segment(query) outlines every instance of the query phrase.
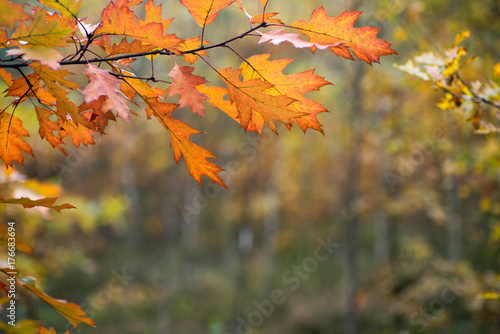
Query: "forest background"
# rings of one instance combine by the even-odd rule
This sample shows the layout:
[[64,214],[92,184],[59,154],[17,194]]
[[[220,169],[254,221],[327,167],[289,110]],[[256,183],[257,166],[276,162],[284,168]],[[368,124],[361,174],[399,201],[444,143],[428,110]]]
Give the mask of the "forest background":
[[[238,124],[207,104],[206,120],[186,112],[182,116],[205,134],[196,137],[222,161],[222,167],[237,166],[229,176],[227,191],[204,178],[200,187],[190,176],[184,165],[173,162],[168,134],[161,125],[135,117],[129,126],[120,120],[102,137],[96,136],[97,145],[70,151],[68,158],[34,136],[28,139],[37,159],[26,157],[25,166],[16,166],[16,171],[40,182],[54,182],[60,186],[37,186],[36,190],[46,196],[57,196],[78,208],[56,212],[0,206],[2,221],[16,220],[18,237],[35,249],[34,254],[18,254],[18,268],[37,279],[37,285],[51,296],[78,303],[104,333],[237,333],[245,322],[248,333],[496,333],[499,327],[499,301],[479,298],[486,291],[500,291],[498,276],[500,243],[499,140],[496,134],[478,135],[467,121],[435,106],[444,95],[430,88],[430,84],[393,67],[427,51],[441,53],[452,45],[456,35],[467,29],[471,36],[463,42],[470,54],[480,56],[461,73],[465,80],[490,81],[493,66],[500,61],[500,4],[496,0],[470,1],[294,1],[270,0],[268,10],[278,12],[281,21],[309,20],[309,12],[322,6],[333,17],[347,10],[363,10],[358,25],[382,27],[378,36],[390,42],[399,55],[382,58],[381,65],[345,61],[328,54],[296,49],[289,45],[260,45],[248,38],[231,45],[243,55],[272,52],[272,59],[295,58],[289,69],[295,72],[316,68],[316,73],[335,84],[309,94],[331,112],[319,115],[324,132],[281,129],[279,137],[269,131],[260,136],[244,132]],[[62,332],[95,333],[96,329],[82,324],[76,329],[44,303],[26,295],[19,314]],[[207,32],[208,40],[234,36],[232,27],[244,25],[246,19],[236,4],[223,10]],[[165,16],[176,17],[169,31],[197,37],[200,29],[179,2],[168,1],[163,4]],[[85,0],[79,14],[95,24],[107,2]],[[209,59],[221,67],[238,66],[241,60],[216,50]],[[36,117],[22,119],[29,132],[37,133]],[[318,256],[318,245],[326,252]]]

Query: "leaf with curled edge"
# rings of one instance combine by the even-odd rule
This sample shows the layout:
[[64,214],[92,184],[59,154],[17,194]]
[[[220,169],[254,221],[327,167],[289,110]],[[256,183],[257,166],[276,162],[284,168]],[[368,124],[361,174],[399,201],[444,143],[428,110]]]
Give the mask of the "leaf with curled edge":
[[278,45],[283,42],[287,42],[292,43],[294,47],[299,48],[310,48],[314,47],[320,49],[325,49],[331,47],[336,47],[345,43],[341,42],[335,44],[331,44],[325,45],[317,43],[313,43],[303,40],[299,38],[300,34],[290,33],[284,33],[282,28],[277,30],[273,30],[266,33],[262,33],[257,30],[257,33],[261,34],[261,38],[258,43],[269,42],[275,45]]
[[[374,62],[379,63],[380,56],[389,55],[393,54],[397,56],[397,52],[390,47],[390,43],[376,37],[379,29],[368,26],[358,28],[354,28],[353,25],[361,13],[360,11],[350,12],[346,11],[337,17],[329,17],[322,6],[317,10],[313,11],[309,24],[302,20],[294,22],[290,27],[298,29],[304,34],[309,36],[311,43],[330,44],[336,44],[342,42],[344,44],[329,48],[337,55],[349,59],[354,60],[351,51],[358,58],[371,65]],[[310,48],[314,51],[315,47]]]
[[55,197],[43,198],[42,199],[34,200],[25,197],[12,199],[5,199],[0,196],[0,203],[13,204],[21,204],[24,208],[43,207],[49,208],[58,212],[64,209],[70,209],[75,207],[67,203],[60,205],[54,205],[55,201],[59,198]]
[[219,11],[223,9],[232,4],[235,0],[180,0],[181,4],[185,6],[198,24],[202,27],[205,27],[216,19]]
[[12,114],[4,112],[0,116],[0,157],[4,162],[6,166],[13,167],[13,161],[16,161],[23,166],[24,158],[21,151],[22,150],[34,157],[32,149],[22,137],[30,135],[24,128],[20,119]]

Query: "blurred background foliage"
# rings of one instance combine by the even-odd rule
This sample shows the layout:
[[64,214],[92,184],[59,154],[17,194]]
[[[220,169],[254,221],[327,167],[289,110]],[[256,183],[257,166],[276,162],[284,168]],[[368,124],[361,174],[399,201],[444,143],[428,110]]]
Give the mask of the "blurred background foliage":
[[[464,42],[470,54],[481,57],[461,75],[467,80],[490,80],[492,66],[500,61],[500,3],[496,0],[471,1],[459,0],[428,1],[392,0],[362,1],[297,1],[269,0],[268,11],[276,11],[284,23],[308,19],[312,11],[322,5],[331,17],[348,10],[363,10],[359,24],[381,27],[379,37],[391,42],[400,57],[386,57],[372,68],[365,64],[338,59],[331,53],[295,49],[289,45],[256,45],[257,39],[246,38],[231,45],[243,56],[272,52],[272,59],[295,58],[287,73],[312,69],[334,84],[308,95],[323,104],[331,113],[319,115],[325,134],[282,129],[279,136],[266,131],[262,137],[244,133],[238,125],[218,110],[208,109],[205,121],[184,108],[174,114],[205,133],[195,139],[214,153],[228,171],[228,191],[207,182],[198,187],[183,164],[174,164],[167,133],[159,124],[135,117],[129,126],[120,121],[92,147],[70,151],[69,159],[34,136],[28,141],[37,155],[15,170],[34,182],[54,182],[59,185],[31,191],[60,193],[61,200],[78,207],[60,214],[33,209],[0,206],[2,221],[16,220],[18,237],[35,249],[32,255],[19,254],[18,266],[22,273],[37,277],[38,286],[51,296],[75,302],[94,319],[102,333],[289,333],[498,333],[500,301],[478,298],[485,291],[499,291],[500,239],[500,142],[496,135],[474,135],[470,124],[435,107],[442,94],[429,89],[428,84],[392,67],[426,51],[443,51],[452,44],[455,35],[469,29],[471,37]],[[216,22],[207,28],[206,40],[220,42],[247,28],[248,21],[235,4],[222,11]],[[42,324],[62,332],[71,328],[60,315],[41,302],[22,295],[24,302],[18,310],[20,318],[40,319]],[[177,1],[163,1],[164,17],[176,17],[169,30],[184,38],[200,35],[200,28]],[[225,49],[209,53],[211,63],[219,68],[240,66],[241,61]],[[85,0],[80,13],[91,23],[97,23],[105,2]],[[340,244],[324,261],[313,258],[319,243],[332,242]],[[36,117],[28,110],[22,110],[26,129],[36,134]],[[168,57],[155,59],[157,73],[168,73],[173,61]],[[218,80],[204,63],[198,62],[195,74]],[[247,10],[256,15],[260,10],[259,1],[246,1]],[[95,329],[83,325],[69,333],[96,333]],[[135,67],[148,73],[149,63],[139,61]],[[2,191],[12,191],[3,175]],[[252,332],[240,329],[243,322],[251,326]],[[280,290],[283,298],[273,299]]]

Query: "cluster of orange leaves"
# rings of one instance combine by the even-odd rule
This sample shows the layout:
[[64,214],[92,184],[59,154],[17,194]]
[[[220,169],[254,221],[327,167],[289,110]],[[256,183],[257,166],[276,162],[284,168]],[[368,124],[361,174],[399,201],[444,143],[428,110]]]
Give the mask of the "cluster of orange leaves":
[[[77,18],[81,0],[38,0],[56,13],[43,8],[29,7],[29,14],[22,7],[7,0],[0,0],[0,6],[12,8],[11,13],[0,15],[0,44],[12,58],[0,62],[0,76],[7,86],[6,96],[11,97],[13,110],[21,102],[27,101],[33,104],[38,119],[40,136],[65,153],[63,139],[68,136],[74,146],[94,144],[93,132],[104,133],[109,121],[118,118],[129,123],[132,106],[139,100],[145,101],[147,118],[156,118],[171,134],[171,145],[176,163],[183,156],[193,178],[201,183],[201,175],[207,175],[212,181],[225,186],[218,174],[223,169],[207,159],[214,158],[211,152],[192,142],[190,136],[200,132],[172,115],[175,109],[189,106],[194,113],[204,116],[204,101],[220,109],[236,120],[247,131],[261,132],[265,124],[276,131],[275,120],[290,126],[296,121],[303,131],[309,128],[322,131],[316,115],[327,110],[316,102],[304,97],[306,93],[331,83],[309,71],[288,75],[281,72],[292,61],[288,59],[269,61],[269,54],[256,55],[244,60],[238,69],[214,69],[225,86],[207,86],[206,78],[193,74],[195,61],[205,60],[211,45],[201,36],[184,39],[167,32],[172,19],[162,19],[162,5],[156,6],[152,0],[144,3],[144,19],[138,18],[132,8],[140,4],[143,0],[118,0],[109,3],[102,13],[101,22],[95,27]],[[376,37],[379,28],[353,26],[361,12],[345,12],[337,17],[329,17],[322,7],[312,13],[309,24],[302,20],[288,25],[273,17],[278,13],[264,13],[254,16],[248,15],[240,0],[180,0],[202,29],[215,20],[219,11],[233,3],[237,3],[250,19],[250,23],[261,28],[280,27],[268,32],[254,30],[261,35],[260,43],[269,42],[276,44],[288,41],[298,48],[309,47],[312,51],[329,48],[334,54],[353,60],[353,55],[369,64],[378,62],[381,55],[397,54],[388,43]],[[20,119],[5,108],[0,115],[0,157],[8,167],[15,161],[22,164],[24,159],[21,150],[33,156],[32,150],[23,137],[29,136]],[[151,86],[150,81],[135,77],[130,64],[138,57],[146,54],[169,54],[189,62],[190,66],[174,64],[168,76],[173,79],[167,89]],[[89,80],[88,85],[82,89],[75,81],[66,78],[75,74],[61,67],[72,64],[87,66],[83,73]],[[67,95],[72,90],[79,90],[84,96],[84,101],[78,107]],[[76,54],[63,57],[69,42],[81,46]],[[165,103],[164,98],[179,94],[179,103]],[[284,33],[282,28],[292,29],[297,33]],[[87,53],[94,45],[98,45],[100,49]],[[19,21],[17,27],[9,36],[9,31]],[[15,70],[24,71],[20,77]],[[264,7],[268,1],[260,1]]]
[[[151,0],[143,3],[144,19],[138,17],[132,8],[141,4],[143,0],[117,0],[108,4],[102,12],[100,23],[93,25],[78,17],[82,0],[38,0],[43,6],[18,5],[8,0],[0,0],[0,48],[6,49],[6,57],[0,60],[0,77],[7,88],[4,93],[9,105],[0,112],[0,157],[8,168],[15,162],[24,164],[23,151],[33,156],[33,150],[24,138],[29,135],[23,124],[17,108],[21,103],[32,104],[38,121],[40,137],[65,154],[64,146],[70,143],[75,146],[94,144],[94,133],[104,134],[109,122],[119,118],[128,123],[132,114],[139,115],[131,109],[144,104],[147,119],[156,119],[169,131],[175,162],[183,156],[192,177],[200,184],[202,175],[208,176],[213,182],[226,186],[219,175],[223,169],[208,159],[215,158],[210,151],[192,142],[190,136],[200,132],[181,120],[173,117],[174,109],[189,107],[192,112],[204,117],[207,103],[223,111],[241,125],[245,131],[261,133],[265,125],[276,131],[276,120],[290,127],[296,122],[302,130],[312,129],[322,132],[317,114],[327,111],[323,106],[303,95],[330,83],[310,70],[288,75],[282,73],[292,59],[269,60],[270,54],[257,54],[243,60],[239,68],[216,69],[207,61],[208,53],[212,48],[228,46],[235,39],[260,37],[259,43],[268,42],[277,45],[285,41],[298,48],[310,48],[312,52],[329,48],[338,56],[354,60],[354,56],[370,65],[384,55],[397,54],[386,41],[377,38],[378,28],[353,26],[361,12],[345,12],[337,17],[329,17],[322,7],[314,11],[308,23],[302,20],[286,25],[275,17],[278,13],[266,12],[267,0],[260,0],[262,12],[251,16],[239,0],[179,0],[201,28],[201,35],[185,39],[167,31],[173,19],[162,19],[162,5],[157,5]],[[226,41],[213,44],[204,39],[205,27],[215,21],[219,11],[235,3],[249,19],[250,29]],[[138,57],[168,55],[175,59],[168,75],[172,82],[137,76],[131,65]],[[79,322],[95,325],[77,305],[53,299],[36,288],[33,283],[17,278],[18,283],[55,308],[76,327]],[[20,204],[26,207],[43,206],[59,211],[71,205],[54,206],[55,197],[34,201],[27,198],[15,199],[0,198],[0,202]],[[223,86],[209,85],[204,77],[193,74],[197,62],[216,72]],[[88,83],[82,88],[73,77],[76,72],[88,77]],[[77,105],[74,99],[68,96],[72,91],[82,95],[83,102]],[[178,103],[166,102],[166,97],[178,96]],[[40,328],[40,333],[56,333],[53,329]],[[184,61],[190,65],[179,65],[176,61]],[[265,33],[258,29],[273,28]]]

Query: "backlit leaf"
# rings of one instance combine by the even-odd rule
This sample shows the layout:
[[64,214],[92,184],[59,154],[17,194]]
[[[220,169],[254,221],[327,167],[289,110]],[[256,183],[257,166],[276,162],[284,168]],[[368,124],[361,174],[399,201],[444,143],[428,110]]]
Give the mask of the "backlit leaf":
[[178,65],[176,64],[169,74],[168,76],[174,79],[172,84],[167,89],[167,96],[172,96],[176,94],[180,95],[179,105],[182,107],[189,106],[193,112],[198,114],[204,118],[204,107],[201,101],[206,100],[206,95],[198,91],[196,87],[208,82],[204,78],[193,74],[192,75],[193,67]]
[[[324,44],[335,44],[343,42],[343,44],[330,48],[334,53],[347,59],[354,59],[351,52],[357,57],[371,65],[374,62],[379,63],[380,56],[393,54],[397,56],[397,52],[390,48],[390,43],[375,37],[380,29],[367,26],[354,29],[353,25],[361,13],[360,11],[350,12],[346,11],[338,17],[329,17],[322,6],[317,10],[313,11],[309,24],[302,20],[292,24],[291,27],[298,28],[301,32],[310,37],[310,42]],[[313,46],[312,51],[316,50]]]
[[21,150],[33,156],[32,148],[28,145],[22,137],[29,136],[28,132],[23,128],[21,120],[15,116],[4,112],[5,113],[0,114],[0,157],[7,166],[13,166],[13,161],[15,161],[22,165],[24,160]]
[[200,27],[204,27],[211,23],[215,20],[217,16],[219,11],[225,8],[234,2],[234,0],[179,0],[188,10]]

